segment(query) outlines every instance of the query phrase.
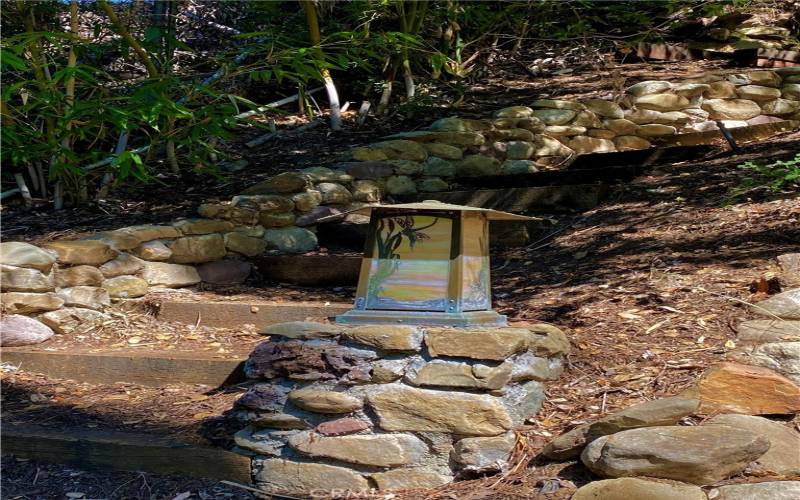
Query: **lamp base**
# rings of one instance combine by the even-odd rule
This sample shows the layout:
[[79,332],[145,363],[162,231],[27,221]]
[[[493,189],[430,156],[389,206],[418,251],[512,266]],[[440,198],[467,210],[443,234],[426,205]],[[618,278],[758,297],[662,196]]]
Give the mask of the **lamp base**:
[[507,326],[507,317],[499,314],[493,310],[473,311],[458,313],[433,312],[429,311],[403,311],[381,310],[360,310],[354,309],[336,317],[336,322],[343,324],[399,324],[460,327],[483,326]]

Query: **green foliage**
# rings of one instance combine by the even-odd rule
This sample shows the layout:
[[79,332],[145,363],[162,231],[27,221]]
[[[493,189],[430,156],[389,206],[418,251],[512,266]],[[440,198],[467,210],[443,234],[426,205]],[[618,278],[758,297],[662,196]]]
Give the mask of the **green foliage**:
[[745,195],[757,190],[765,190],[771,193],[778,193],[788,190],[800,191],[800,153],[790,160],[779,160],[771,162],[759,161],[748,161],[736,167],[746,172],[747,176],[743,178],[739,186],[733,189],[726,198],[725,204],[730,204],[743,199]]

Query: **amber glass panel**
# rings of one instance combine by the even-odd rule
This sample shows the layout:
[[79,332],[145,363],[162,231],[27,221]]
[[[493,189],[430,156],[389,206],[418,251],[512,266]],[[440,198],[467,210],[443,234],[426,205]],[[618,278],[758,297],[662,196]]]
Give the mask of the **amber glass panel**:
[[490,289],[490,265],[488,253],[488,223],[484,217],[469,214],[465,214],[462,223],[463,280],[462,285],[462,311],[486,310],[491,309]]
[[451,244],[452,220],[448,218],[418,215],[388,216],[378,219],[366,295],[366,308],[373,309],[445,311],[446,306]]

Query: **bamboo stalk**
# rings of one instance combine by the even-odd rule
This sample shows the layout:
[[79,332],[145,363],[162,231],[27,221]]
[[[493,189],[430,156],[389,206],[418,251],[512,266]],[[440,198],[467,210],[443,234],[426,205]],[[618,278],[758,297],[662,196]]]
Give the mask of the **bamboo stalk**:
[[[300,0],[302,6],[305,12],[310,38],[317,54],[318,63],[322,66],[324,63],[324,55],[321,46],[321,36],[316,8],[314,2],[310,0]],[[336,87],[328,69],[325,67],[320,67],[321,76],[328,95],[330,110],[330,126],[332,130],[341,130],[341,117],[339,97]]]
[[24,201],[25,205],[28,207],[32,206],[32,199],[31,194],[27,186],[24,178],[21,173],[15,173],[14,177]]
[[137,55],[145,67],[149,76],[156,79],[159,75],[159,71],[139,41],[133,37],[121,21],[109,4],[107,0],[97,0],[97,3],[106,14],[111,22],[113,30],[122,37]]

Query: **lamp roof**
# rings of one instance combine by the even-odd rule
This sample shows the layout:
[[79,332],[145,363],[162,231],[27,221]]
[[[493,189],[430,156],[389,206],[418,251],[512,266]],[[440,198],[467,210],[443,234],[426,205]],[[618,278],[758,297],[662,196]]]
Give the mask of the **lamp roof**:
[[421,202],[388,205],[372,204],[325,217],[318,220],[318,222],[326,222],[336,220],[350,214],[355,214],[370,215],[373,209],[394,209],[420,211],[444,211],[483,212],[488,220],[514,220],[518,221],[539,220],[535,217],[514,214],[507,212],[490,209],[445,203],[435,200],[426,200]]

